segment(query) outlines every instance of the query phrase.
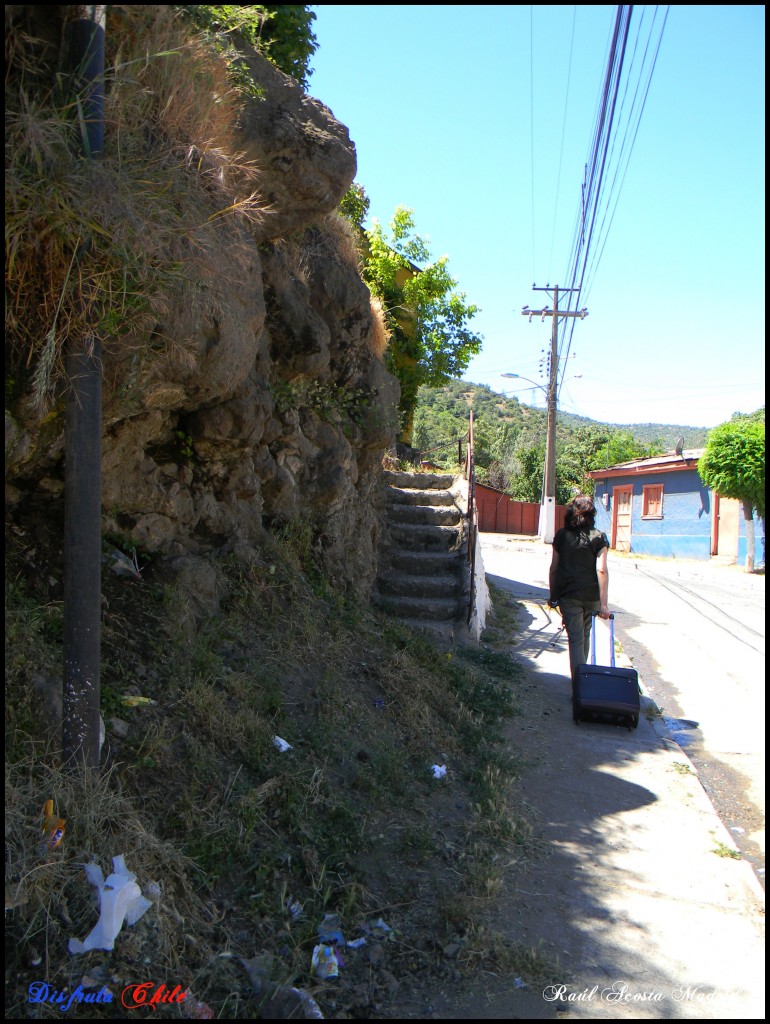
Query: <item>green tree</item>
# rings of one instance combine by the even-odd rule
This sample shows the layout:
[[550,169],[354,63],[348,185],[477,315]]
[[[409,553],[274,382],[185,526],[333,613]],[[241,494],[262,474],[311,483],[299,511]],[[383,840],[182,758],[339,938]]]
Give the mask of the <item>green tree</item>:
[[557,472],[573,492],[593,494],[594,482],[588,475],[590,471],[629,461],[663,453],[664,447],[659,440],[652,443],[643,443],[637,440],[630,431],[621,430],[608,425],[589,426],[573,428],[559,439],[557,447]]
[[[457,290],[457,281],[449,274],[446,256],[433,261],[425,240],[415,232],[412,210],[398,206],[386,233],[376,219],[371,230],[365,232],[363,277],[373,293],[382,300],[391,337],[386,356],[387,365],[401,383],[402,440],[411,441],[413,419],[420,386],[439,387],[462,375],[472,356],[481,349],[482,337],[470,330],[469,323],[479,310],[477,306],[467,303],[465,294]],[[362,230],[362,222],[368,208],[368,201],[360,187],[356,185],[343,203],[342,210]]]
[[698,464],[698,472],[704,484],[725,497],[739,500],[742,504],[746,528],[747,551],[746,570],[750,573],[754,568],[754,551],[755,543],[753,513],[755,507],[763,520],[765,515],[765,436],[764,409],[752,416],[738,416],[716,427],[709,433],[705,451]]
[[[534,441],[521,433],[514,447],[512,463],[512,476],[509,487],[515,500],[540,503],[542,499],[545,453],[545,439]],[[558,471],[557,474],[557,503],[561,503],[559,491]]]

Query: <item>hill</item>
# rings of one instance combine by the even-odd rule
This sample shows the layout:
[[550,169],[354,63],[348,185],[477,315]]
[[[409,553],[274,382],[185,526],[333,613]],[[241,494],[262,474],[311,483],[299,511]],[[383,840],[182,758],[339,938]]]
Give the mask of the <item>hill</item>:
[[[526,405],[513,398],[495,392],[488,386],[460,380],[438,389],[421,388],[418,397],[414,442],[415,447],[424,450],[461,436],[467,431],[468,412],[473,409],[477,420],[483,424],[482,430],[508,423],[510,440],[514,440],[520,430],[529,427],[545,430],[547,416],[545,410]],[[636,423],[619,425],[558,411],[558,428],[562,437],[572,434],[580,428],[599,428],[612,433],[627,433],[642,446],[653,446],[666,450],[673,449],[680,437],[684,439],[684,447],[703,447],[709,428],[677,424]]]
[[[547,414],[545,410],[523,404],[517,399],[498,394],[487,386],[457,380],[437,389],[420,388],[414,423],[413,446],[421,455],[442,468],[453,468],[461,458],[460,441],[467,436],[469,412],[475,413],[475,460],[477,479],[522,501],[539,501],[541,497],[547,428]],[[587,474],[592,470],[637,458],[650,456],[673,450],[681,437],[686,447],[702,447],[705,441],[707,429],[674,424],[610,424],[561,411],[557,414],[556,437],[556,500],[564,505],[577,493],[592,493],[593,481]]]

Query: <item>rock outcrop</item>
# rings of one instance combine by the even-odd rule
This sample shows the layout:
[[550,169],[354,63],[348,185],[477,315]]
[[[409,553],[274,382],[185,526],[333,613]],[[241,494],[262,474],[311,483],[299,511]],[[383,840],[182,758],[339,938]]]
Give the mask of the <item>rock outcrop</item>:
[[[104,347],[103,507],[105,532],[120,532],[141,548],[179,558],[217,551],[249,552],[258,546],[267,526],[303,516],[312,522],[318,552],[330,574],[349,587],[367,593],[374,580],[381,519],[381,454],[392,443],[397,425],[398,385],[374,351],[371,297],[359,274],[352,240],[336,210],[356,171],[355,150],[346,130],[325,107],[256,53],[247,53],[248,69],[262,92],[241,110],[232,150],[256,167],[263,214],[260,218],[212,217],[202,182],[196,252],[183,266],[183,281],[154,302],[153,323]],[[64,475],[62,394],[46,418],[33,414],[27,395],[17,396],[6,411],[7,498],[20,508],[46,484],[48,497]],[[13,7],[14,17],[29,16],[30,7]],[[157,139],[147,159],[154,159],[164,140]]]

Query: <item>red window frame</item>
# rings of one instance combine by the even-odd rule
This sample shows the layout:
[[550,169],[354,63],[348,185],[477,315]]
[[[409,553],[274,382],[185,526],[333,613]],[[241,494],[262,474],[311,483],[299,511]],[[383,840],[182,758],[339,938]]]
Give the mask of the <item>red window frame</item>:
[[643,485],[642,515],[642,519],[663,519],[663,483],[659,484]]

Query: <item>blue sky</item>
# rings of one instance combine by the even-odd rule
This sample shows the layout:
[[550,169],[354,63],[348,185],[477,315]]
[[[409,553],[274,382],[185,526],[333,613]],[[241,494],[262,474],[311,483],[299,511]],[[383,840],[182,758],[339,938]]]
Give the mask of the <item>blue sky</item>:
[[[551,318],[527,320],[519,310],[552,303],[531,285],[567,285],[584,169],[590,152],[616,8],[612,6],[313,6],[318,48],[308,89],[348,127],[358,155],[357,176],[371,200],[370,217],[387,224],[398,204],[413,209],[416,227],[436,258],[445,254],[460,290],[482,310],[471,323],[486,340],[463,378],[543,406],[544,391],[500,376],[513,371],[544,387],[538,361],[550,342]],[[646,101],[622,186],[618,175],[612,195],[614,215],[604,221],[601,248],[596,245],[580,304],[590,315],[575,326],[559,407],[612,423],[651,422],[711,426],[764,405],[764,6],[670,6]],[[666,8],[634,7],[626,66],[630,89],[644,81],[653,59],[639,57],[648,38],[655,47]],[[629,99],[617,116],[620,128],[634,124]]]

